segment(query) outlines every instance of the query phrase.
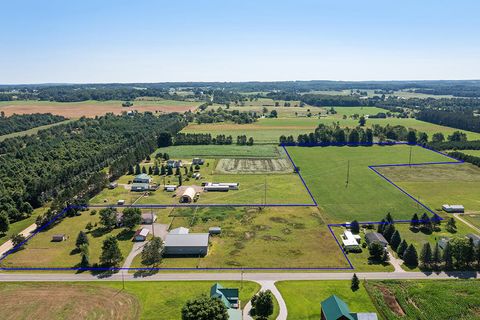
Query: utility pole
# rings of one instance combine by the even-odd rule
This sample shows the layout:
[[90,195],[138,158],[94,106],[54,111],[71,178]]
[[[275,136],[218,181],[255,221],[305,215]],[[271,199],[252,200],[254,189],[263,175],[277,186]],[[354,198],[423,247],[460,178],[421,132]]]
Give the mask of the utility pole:
[[348,159],[347,166],[347,172],[346,183],[346,187],[348,187],[349,181],[350,166],[350,162]]
[[125,283],[124,276],[124,272],[122,269],[122,287],[124,291],[125,289]]
[[264,186],[264,207],[266,207],[266,205],[267,199],[266,201],[267,195],[267,178],[265,175]]
[[411,167],[412,153],[412,146],[410,146],[409,159],[409,167]]

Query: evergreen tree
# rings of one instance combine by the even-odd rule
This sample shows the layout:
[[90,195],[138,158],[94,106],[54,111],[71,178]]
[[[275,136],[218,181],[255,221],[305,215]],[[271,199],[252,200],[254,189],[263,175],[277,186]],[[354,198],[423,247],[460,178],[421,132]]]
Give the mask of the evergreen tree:
[[389,261],[389,257],[388,252],[387,250],[384,250],[382,256],[381,260],[383,263],[387,263]]
[[165,165],[162,164],[161,166],[160,175],[164,176],[166,173]]
[[144,246],[141,255],[143,264],[149,266],[156,266],[160,263],[162,259],[163,246],[163,242],[160,237],[155,237]]
[[378,224],[377,231],[378,233],[383,234],[384,232],[385,227],[386,223],[385,219],[382,219],[380,223]]
[[173,175],[173,170],[171,166],[168,166],[167,169],[167,174],[168,176]]
[[90,266],[89,253],[89,249],[88,244],[84,244],[79,247],[81,259],[80,265],[82,268],[86,268]]
[[393,235],[396,230],[395,229],[395,225],[393,224],[387,224],[384,230],[384,232],[383,234],[386,240],[390,243],[391,243],[391,239]]
[[177,176],[181,174],[180,172],[180,168],[178,166],[175,171],[175,175]]
[[151,166],[149,166],[148,171],[148,173],[149,175],[153,175],[153,170]]
[[269,316],[273,314],[273,307],[274,309],[272,293],[269,289],[265,291],[261,291],[251,299],[252,308],[250,311],[250,315],[258,319],[267,320]]
[[160,175],[160,170],[158,166],[159,165],[155,165],[153,174],[156,175]]
[[111,230],[112,229],[116,226],[117,222],[117,215],[116,209],[112,208],[104,208],[99,211],[100,220],[100,224],[104,226],[107,230]]
[[417,143],[417,139],[416,132],[412,130],[411,130],[408,132],[407,139],[408,144],[413,145],[415,145]]
[[379,262],[382,260],[383,252],[384,254],[385,249],[383,246],[383,245],[376,241],[374,241],[368,246],[370,257],[371,260]]
[[405,252],[405,251],[408,247],[407,241],[403,240],[402,241],[398,247],[396,251],[400,258],[403,258],[403,256]]
[[119,248],[117,239],[113,236],[108,236],[104,241],[102,247],[102,252],[100,258],[100,264],[110,267],[117,267],[123,259],[122,253]]
[[477,268],[479,268],[480,270],[480,242],[479,242],[476,247],[475,255],[477,263]]
[[81,230],[78,234],[76,241],[76,246],[78,250],[83,245],[87,245],[88,247],[89,242],[88,237],[86,233],[82,231]]
[[141,169],[139,164],[137,163],[135,167],[135,175],[137,175],[141,174]]
[[390,244],[392,248],[392,249],[396,251],[398,247],[402,241],[400,234],[396,229],[391,238]]
[[360,282],[356,274],[354,272],[354,274],[351,280],[351,289],[352,291],[356,291],[360,288],[359,287]]
[[419,218],[417,214],[418,213],[414,213],[414,215],[413,215],[411,220],[410,225],[412,229],[418,229],[420,222],[419,223]]
[[432,254],[432,262],[435,268],[438,268],[439,264],[441,264],[442,260],[441,250],[439,245],[437,241]]
[[1,234],[5,234],[8,232],[10,225],[9,216],[8,218],[8,213],[4,211],[1,211],[0,214],[0,232]]
[[427,213],[424,213],[421,218],[421,222],[423,231],[429,233],[433,232],[432,231],[432,223]]
[[146,168],[144,165],[141,169],[141,171],[144,175],[145,174],[147,173]]
[[135,171],[133,170],[135,170],[133,166],[131,165],[129,165],[128,169],[128,173],[129,175],[133,175]]
[[360,226],[357,220],[353,220],[350,224],[350,228],[352,233],[357,234],[360,232]]
[[418,265],[418,254],[416,248],[412,245],[414,244],[410,244],[406,250],[404,254],[403,259],[406,265],[410,267],[417,267]]
[[419,256],[420,261],[424,268],[425,268],[429,267],[432,262],[432,252],[431,247],[429,242],[428,242],[424,244],[420,253],[420,258]]
[[394,221],[394,220],[390,212],[388,212],[385,218],[386,222],[390,223],[391,225]]
[[432,224],[433,228],[433,230],[438,231],[440,230],[441,220],[441,219],[438,215],[434,214],[430,220]]
[[450,242],[447,242],[443,252],[443,260],[445,264],[445,269],[447,270],[451,270],[453,267],[453,261],[452,248]]

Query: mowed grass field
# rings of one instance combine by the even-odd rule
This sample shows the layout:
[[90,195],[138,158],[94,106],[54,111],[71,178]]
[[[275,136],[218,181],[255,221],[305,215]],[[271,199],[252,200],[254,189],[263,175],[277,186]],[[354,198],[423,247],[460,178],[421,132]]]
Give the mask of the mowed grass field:
[[[360,221],[380,221],[389,211],[396,220],[411,218],[412,214],[419,211],[416,203],[368,168],[368,165],[408,163],[410,150],[412,148],[412,163],[448,161],[452,159],[420,147],[411,147],[406,145],[386,146],[376,146],[367,147],[287,147],[288,151],[295,163],[318,204],[325,212],[330,222],[344,222],[356,219]],[[349,183],[346,185],[348,166],[350,162]]]
[[[132,238],[135,231],[129,232],[122,228],[117,228],[110,232],[104,232],[99,223],[99,214],[91,215],[91,210],[82,212],[81,216],[70,217],[66,217],[58,224],[51,228],[37,234],[28,241],[24,249],[18,251],[11,254],[0,263],[2,267],[16,268],[25,267],[41,267],[62,268],[79,266],[80,258],[79,253],[75,251],[75,243],[77,235],[81,231],[86,231],[85,226],[89,222],[96,226],[88,233],[89,241],[90,263],[93,264],[98,263],[103,242],[109,235],[115,236],[118,241],[120,249],[124,258],[129,254],[133,245]],[[51,242],[53,234],[64,234],[68,237],[66,241],[60,242]]]
[[461,164],[432,165],[409,167],[398,167],[378,168],[379,171],[398,185],[424,203],[432,209],[440,213],[443,204],[461,204],[465,206],[466,213],[480,213],[480,168],[468,163]]
[[318,320],[321,316],[321,308],[320,303],[332,295],[336,295],[344,301],[348,306],[351,312],[376,312],[376,309],[368,295],[365,289],[362,281],[360,289],[354,292],[350,288],[350,281],[281,281],[276,283],[277,288],[281,293],[286,303],[288,311],[288,320]]
[[[163,259],[159,267],[164,268],[270,268],[278,269],[287,268],[305,268],[350,267],[327,227],[322,215],[317,208],[300,207],[274,208],[213,208],[183,208],[173,210],[170,216],[173,217],[171,228],[186,227],[192,232],[208,232],[209,227],[219,226],[223,229],[221,235],[211,237],[208,256],[202,257],[184,257],[178,258],[168,257]],[[137,256],[131,267],[141,267],[141,258]]]
[[257,145],[249,146],[227,145],[186,145],[184,146],[173,146],[164,148],[160,148],[150,157],[154,158],[156,153],[168,153],[171,158],[184,159],[188,159],[191,161],[193,157],[214,158],[275,158],[284,156],[283,149],[273,145]]
[[133,101],[134,106],[126,108],[122,106],[123,101],[118,101],[114,100],[108,101],[97,101],[67,102],[68,103],[45,101],[29,101],[16,101],[0,102],[0,111],[4,111],[7,116],[14,114],[49,113],[61,115],[70,118],[79,118],[83,116],[92,117],[109,113],[119,114],[125,111],[136,110],[140,112],[150,111],[151,112],[178,112],[182,113],[189,110],[195,110],[202,102],[170,100],[143,100]]
[[[50,282],[30,283],[0,283],[0,297],[3,303],[3,320],[31,319],[110,319],[177,320],[181,318],[181,310],[187,301],[194,299],[202,294],[209,295],[210,289],[214,282],[208,281],[167,281],[157,282],[153,281],[145,282],[126,282],[123,290],[121,282],[103,282],[71,283],[54,283]],[[246,281],[224,281],[220,282],[224,287],[239,288],[242,307],[257,293],[260,287],[257,283]]]
[[461,152],[465,154],[474,156],[479,157],[480,157],[480,150],[459,150],[459,152]]
[[457,280],[437,280],[433,281],[425,280],[397,281],[392,280],[378,281],[368,281],[365,285],[374,303],[383,319],[388,320],[404,319],[405,320],[428,320],[432,319],[441,320],[469,320],[480,319],[480,296],[478,293],[480,290],[480,280]]
[[465,214],[461,216],[463,217],[462,218],[470,223],[480,229],[480,214],[474,214],[476,215],[470,214]]

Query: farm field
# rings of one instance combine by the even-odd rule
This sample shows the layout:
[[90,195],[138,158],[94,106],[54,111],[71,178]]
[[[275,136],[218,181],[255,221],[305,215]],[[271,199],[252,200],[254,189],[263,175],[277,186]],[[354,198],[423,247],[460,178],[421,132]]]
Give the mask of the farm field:
[[194,157],[217,158],[227,158],[231,157],[238,158],[276,158],[284,155],[283,149],[273,145],[257,145],[249,146],[227,145],[183,145],[181,146],[173,146],[157,149],[151,156],[153,159],[156,153],[168,153],[171,158],[188,159]]
[[[260,174],[220,174],[216,171],[218,160],[210,159],[205,159],[205,163],[198,172],[202,175],[201,180],[189,179],[184,175],[182,186],[201,186],[201,182],[236,182],[240,184],[239,190],[231,190],[227,192],[201,192],[198,204],[307,204],[313,203],[299,176],[291,170],[287,173],[281,172],[274,174],[272,172]],[[126,175],[118,179],[119,186],[114,189],[105,189],[91,200],[89,204],[116,204],[119,199],[126,200],[126,204],[160,204],[166,205],[179,204],[179,198],[183,191],[167,192],[160,188],[144,196],[143,193],[133,192],[128,189],[128,182],[133,180],[134,175]],[[178,177],[172,176],[152,176],[154,182],[160,185],[169,184],[178,184]],[[142,166],[152,166],[153,163],[147,164],[143,163]],[[191,158],[184,160],[191,162]]]
[[443,320],[457,319],[462,320],[467,320],[480,319],[478,311],[480,303],[480,298],[478,294],[480,287],[480,280],[458,280],[440,280],[430,281],[426,280],[404,281],[395,281],[391,280],[379,281],[368,281],[365,285],[378,311],[385,320],[405,319],[428,320],[432,319]]
[[[124,290],[120,282],[61,283],[44,282],[36,283],[0,283],[0,296],[4,304],[4,315],[6,320],[27,319],[78,319],[79,314],[84,319],[143,319],[176,320],[180,318],[182,306],[188,301],[204,294],[208,295],[210,288],[215,282],[206,281],[148,282],[127,282]],[[221,284],[226,287],[239,288],[242,307],[258,292],[260,286],[254,282],[244,281],[222,281]]]
[[[127,231],[122,228],[115,229],[110,232],[104,232],[99,223],[99,214],[92,215],[92,210],[82,211],[81,216],[66,217],[58,224],[51,228],[41,232],[36,235],[29,240],[24,248],[7,256],[0,264],[3,267],[15,268],[28,267],[48,267],[57,268],[74,267],[78,265],[80,261],[80,257],[79,253],[75,251],[75,241],[77,236],[80,231],[86,231],[85,226],[90,222],[95,226],[88,234],[89,240],[90,264],[98,263],[101,252],[102,243],[109,235],[116,236],[120,249],[124,258],[128,255],[133,245],[132,238],[135,231]],[[60,242],[51,242],[53,234],[64,234],[68,237],[67,240]]]
[[[317,208],[302,207],[294,208],[267,208],[259,210],[258,208],[216,208],[212,207],[195,209],[191,208],[178,208],[173,210],[171,214],[173,218],[171,228],[186,227],[192,232],[208,232],[208,227],[217,226],[222,227],[222,235],[210,237],[210,246],[208,255],[204,257],[164,258],[159,267],[164,268],[178,268],[182,267],[193,268],[296,268],[349,267],[340,249],[328,230],[321,213]],[[131,267],[141,267],[141,258],[137,256]]]
[[190,110],[194,110],[202,103],[198,102],[170,100],[138,101],[133,101],[134,105],[127,108],[122,106],[123,101],[96,101],[68,102],[32,101],[16,101],[0,102],[0,111],[4,111],[7,116],[14,114],[47,113],[58,114],[70,118],[79,118],[83,116],[92,117],[109,113],[119,114],[125,111],[136,110],[140,112],[150,111],[151,112],[184,112]]
[[321,302],[334,294],[343,300],[348,305],[351,312],[376,312],[376,309],[371,300],[364,286],[363,281],[361,282],[360,289],[353,293],[350,287],[350,281],[281,281],[276,283],[277,288],[281,293],[286,303],[288,311],[288,319],[297,320],[316,320],[320,319]]
[[479,157],[480,157],[480,150],[459,150],[459,152],[461,152],[465,154],[474,156]]
[[[358,126],[358,120],[349,117],[355,114],[364,115],[375,114],[379,112],[387,112],[386,110],[375,107],[334,107],[337,113],[333,115],[325,115],[319,118],[316,113],[326,111],[322,109],[314,107],[306,107],[298,109],[310,109],[313,114],[311,118],[303,117],[292,117],[292,114],[286,115],[279,114],[279,118],[269,118],[259,119],[255,123],[239,125],[231,123],[190,124],[181,132],[190,133],[210,133],[214,135],[222,134],[236,136],[245,134],[249,137],[253,137],[256,143],[278,143],[280,135],[292,135],[296,138],[299,134],[303,134],[313,132],[317,126],[321,123],[328,125],[336,123],[343,127],[348,127],[352,128]],[[384,125],[400,125],[427,133],[430,140],[434,133],[441,132],[446,137],[456,131],[466,132],[468,140],[475,140],[480,139],[480,133],[469,132],[417,120],[413,118],[392,118],[382,119],[367,119],[366,127],[370,127],[375,124]],[[250,110],[248,106],[237,108],[245,111]],[[344,114],[349,118],[343,119]]]
[[440,213],[442,204],[461,204],[465,206],[466,213],[480,213],[480,168],[468,163],[463,164],[443,165],[433,165],[409,167],[398,167],[378,168],[380,172],[393,181],[402,188],[417,198],[432,209]]
[[[355,219],[359,221],[379,221],[389,212],[397,219],[410,219],[413,213],[418,211],[417,204],[367,167],[371,165],[409,163],[410,146],[405,145],[398,145],[394,146],[346,147],[288,147],[287,149],[296,165],[318,204],[325,212],[329,222],[337,222],[341,223]],[[439,161],[450,161],[448,158],[420,147],[412,147],[412,163]],[[349,182],[347,187],[346,182],[348,163],[350,161]]]
[[475,226],[480,229],[480,214],[474,214],[476,215],[469,214],[465,214],[461,216],[464,220],[468,220],[467,221]]
[[31,135],[38,133],[38,131],[50,128],[58,125],[65,124],[73,120],[66,120],[64,121],[63,121],[47,125],[36,127],[28,130],[16,132],[0,136],[0,142],[6,139],[20,136]]

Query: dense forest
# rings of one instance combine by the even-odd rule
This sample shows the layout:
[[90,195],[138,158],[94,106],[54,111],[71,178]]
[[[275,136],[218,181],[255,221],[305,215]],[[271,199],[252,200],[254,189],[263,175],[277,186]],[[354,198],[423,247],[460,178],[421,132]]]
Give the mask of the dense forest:
[[230,121],[237,124],[243,124],[252,123],[256,121],[262,115],[255,112],[245,112],[237,110],[231,110],[223,109],[220,107],[215,110],[211,109],[207,111],[201,112],[193,112],[189,111],[184,114],[188,122],[194,122],[198,124],[207,123],[214,123],[221,122]]
[[[86,203],[88,198],[103,188],[108,178],[114,179],[127,172],[129,167],[147,156],[156,148],[157,138],[161,132],[178,133],[186,124],[179,114],[170,114],[157,117],[150,113],[140,114],[115,116],[111,114],[93,119],[84,118],[41,131],[36,135],[7,139],[0,143],[0,212],[5,211],[11,221],[21,220],[31,213],[33,208],[39,207],[52,200],[50,215],[71,203]],[[108,174],[101,170],[109,168]]]
[[456,110],[458,111],[448,111],[432,109],[426,109],[419,112],[416,117],[417,119],[428,122],[437,124],[456,128],[476,132],[480,132],[480,116],[475,116],[472,110],[466,111]]
[[31,129],[37,127],[51,124],[59,122],[66,120],[63,116],[53,115],[49,113],[43,114],[33,114],[19,115],[15,114],[7,118],[2,111],[0,114],[0,135],[11,134],[9,133],[19,132]]

